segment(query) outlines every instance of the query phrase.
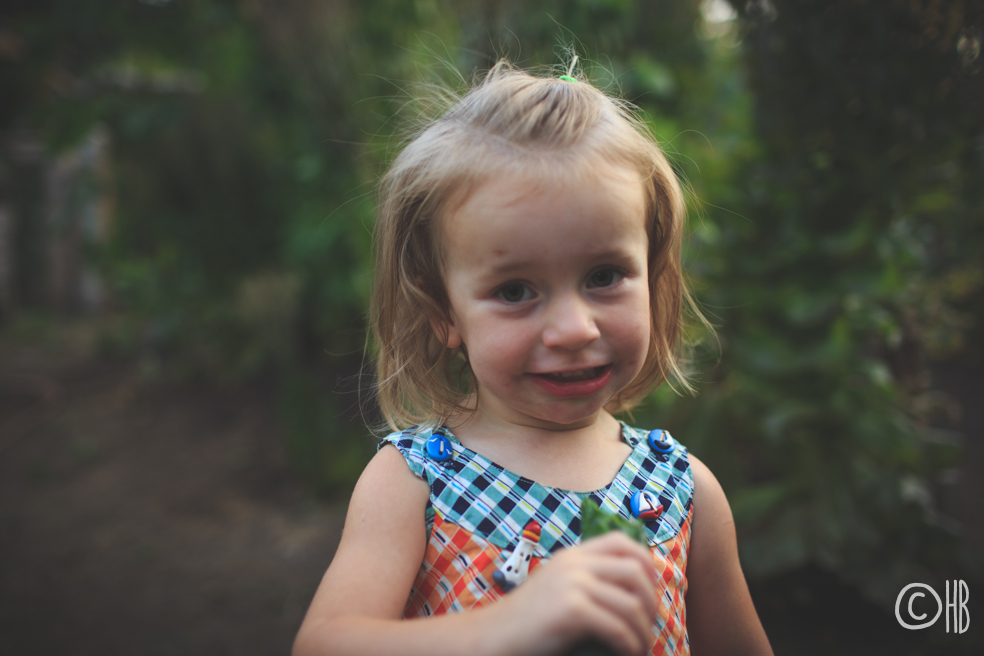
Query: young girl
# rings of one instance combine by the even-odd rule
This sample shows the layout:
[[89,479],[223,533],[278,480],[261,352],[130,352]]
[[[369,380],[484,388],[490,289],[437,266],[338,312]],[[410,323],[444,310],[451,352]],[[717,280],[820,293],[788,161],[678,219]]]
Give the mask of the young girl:
[[[624,107],[581,79],[538,78],[500,63],[465,97],[407,146],[384,178],[377,229],[377,263],[371,319],[378,346],[378,400],[395,433],[384,438],[353,492],[342,540],[297,636],[293,655],[560,655],[591,639],[624,654],[771,654],[739,565],[733,522],[727,500],[711,472],[664,431],[634,429],[613,418],[678,371],[676,355],[682,304],[688,299],[679,262],[684,205],[678,182],[660,149]],[[617,531],[580,543],[580,505],[587,498],[613,514],[644,520],[648,549]]]

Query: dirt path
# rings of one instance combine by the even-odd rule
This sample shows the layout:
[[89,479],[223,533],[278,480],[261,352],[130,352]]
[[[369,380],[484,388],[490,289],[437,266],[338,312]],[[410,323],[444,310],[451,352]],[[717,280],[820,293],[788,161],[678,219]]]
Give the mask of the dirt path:
[[142,654],[286,654],[307,605],[337,545],[344,506],[308,498],[287,468],[268,390],[256,385],[217,392],[143,384],[133,366],[52,354],[49,349],[4,346],[0,352],[0,652],[6,654]]

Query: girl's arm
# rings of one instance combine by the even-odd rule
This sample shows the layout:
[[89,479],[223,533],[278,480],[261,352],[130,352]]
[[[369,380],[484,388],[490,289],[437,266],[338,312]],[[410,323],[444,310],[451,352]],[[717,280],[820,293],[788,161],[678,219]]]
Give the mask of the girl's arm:
[[709,469],[701,461],[690,455],[694,478],[694,516],[687,570],[688,588],[686,599],[687,625],[693,656],[754,655],[772,655],[772,650],[753,605],[739,561],[734,523],[729,504],[719,483]]
[[588,636],[598,637],[627,655],[644,655],[651,646],[651,623],[656,612],[655,597],[656,582],[649,552],[619,533],[598,537],[554,557],[537,568],[525,583],[496,604],[463,613],[404,621],[400,619],[414,579],[423,559],[427,540],[424,512],[429,493],[427,484],[414,476],[396,448],[384,447],[370,462],[357,484],[350,503],[342,538],[333,560],[318,589],[294,643],[293,656],[451,655],[458,656],[509,656],[561,654]]

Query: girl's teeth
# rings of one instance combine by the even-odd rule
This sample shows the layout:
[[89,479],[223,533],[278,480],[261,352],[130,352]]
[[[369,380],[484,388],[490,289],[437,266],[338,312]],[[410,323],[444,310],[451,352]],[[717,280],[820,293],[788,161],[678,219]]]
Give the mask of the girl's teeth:
[[555,380],[567,381],[571,381],[588,379],[596,377],[599,374],[602,367],[566,372],[559,372],[544,375]]

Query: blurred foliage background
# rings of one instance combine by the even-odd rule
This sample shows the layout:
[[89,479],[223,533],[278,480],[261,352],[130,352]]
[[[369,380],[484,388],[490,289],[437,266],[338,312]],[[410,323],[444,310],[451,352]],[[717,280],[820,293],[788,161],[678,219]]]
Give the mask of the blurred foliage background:
[[37,325],[83,314],[100,317],[100,350],[105,356],[132,360],[148,380],[222,382],[271,377],[293,467],[313,490],[330,493],[348,489],[375,448],[361,420],[358,384],[362,373],[375,184],[416,115],[415,92],[438,80],[457,88],[504,55],[521,66],[557,66],[573,44],[591,80],[637,104],[689,186],[691,207],[686,259],[697,297],[717,328],[717,339],[695,333],[697,396],[684,398],[662,388],[633,420],[669,428],[715,471],[733,502],[745,571],[753,581],[767,581],[807,566],[835,575],[888,609],[906,582],[980,577],[980,503],[946,508],[947,489],[972,490],[956,478],[980,441],[935,372],[957,363],[980,374],[984,331],[984,94],[981,51],[984,7],[971,0],[708,0],[586,0],[525,3],[514,0],[89,0],[20,0],[0,9],[0,309],[5,330],[29,334]]

